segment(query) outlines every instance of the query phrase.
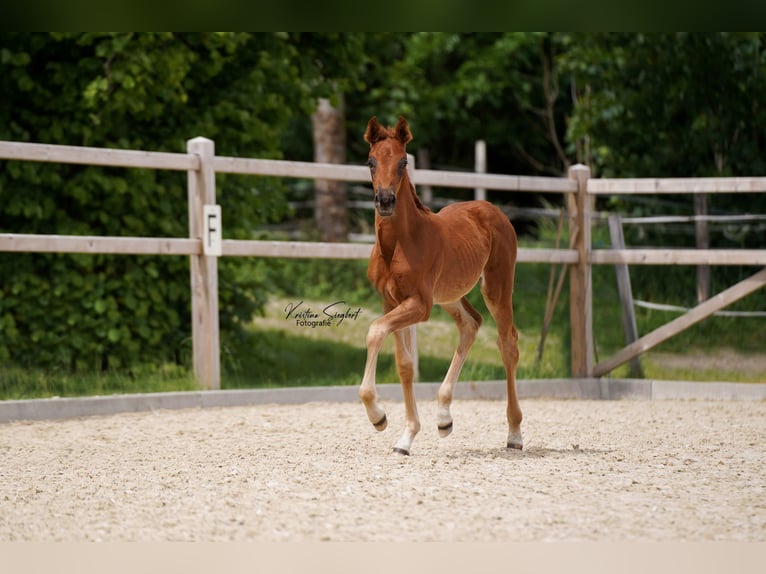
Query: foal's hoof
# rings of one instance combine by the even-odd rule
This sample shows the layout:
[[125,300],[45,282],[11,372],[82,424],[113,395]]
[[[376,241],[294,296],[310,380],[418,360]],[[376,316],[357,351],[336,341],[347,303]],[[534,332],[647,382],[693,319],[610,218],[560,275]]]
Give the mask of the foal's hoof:
[[393,447],[393,452],[401,455],[408,456],[410,454],[408,450],[401,448],[397,447]]
[[442,438],[446,437],[450,435],[453,429],[453,423],[451,420],[449,423],[442,425],[438,425],[438,431],[441,438]]
[[387,418],[385,414],[384,414],[382,418],[376,423],[373,423],[374,428],[378,431],[382,431],[386,429],[387,425]]
[[510,450],[517,450],[521,451],[523,443],[522,436],[520,430],[510,430],[507,436],[507,448]]

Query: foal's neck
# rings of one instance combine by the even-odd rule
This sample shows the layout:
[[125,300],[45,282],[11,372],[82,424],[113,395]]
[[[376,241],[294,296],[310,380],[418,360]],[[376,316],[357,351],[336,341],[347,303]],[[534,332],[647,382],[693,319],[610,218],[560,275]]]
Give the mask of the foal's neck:
[[391,216],[385,217],[375,214],[376,232],[376,239],[384,259],[390,260],[397,246],[407,252],[418,241],[412,242],[417,237],[424,233],[428,234],[431,225],[430,216],[432,212],[424,205],[416,194],[415,189],[406,174],[401,183],[402,187],[397,195],[396,208]]

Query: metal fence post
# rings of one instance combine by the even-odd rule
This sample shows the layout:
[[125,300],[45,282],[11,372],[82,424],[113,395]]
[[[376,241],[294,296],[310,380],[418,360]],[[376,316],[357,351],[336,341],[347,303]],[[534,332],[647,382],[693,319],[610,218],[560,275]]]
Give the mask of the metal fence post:
[[[199,239],[203,245],[202,251],[198,254],[190,256],[190,269],[192,304],[193,365],[195,377],[202,387],[208,389],[220,389],[220,358],[218,296],[218,277],[217,256],[208,253],[204,246],[208,239],[205,235],[206,226],[205,215],[205,205],[216,205],[215,174],[213,166],[214,153],[214,141],[199,137],[187,141],[187,152],[199,156],[199,170],[188,172],[189,237],[193,239]],[[220,224],[216,230],[220,233]]]

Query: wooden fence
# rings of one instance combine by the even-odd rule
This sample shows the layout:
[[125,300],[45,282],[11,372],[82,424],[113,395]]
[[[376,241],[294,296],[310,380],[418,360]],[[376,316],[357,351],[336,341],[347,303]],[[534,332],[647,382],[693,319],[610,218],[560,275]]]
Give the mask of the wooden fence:
[[[0,142],[0,159],[186,171],[188,176],[189,238],[155,238],[40,235],[0,233],[0,251],[148,255],[189,255],[192,302],[193,367],[197,379],[204,388],[220,388],[217,258],[231,256],[360,259],[370,257],[370,244],[223,240],[220,208],[216,209],[216,173],[369,182],[369,171],[365,167],[215,156],[214,143],[202,137],[187,141],[187,153],[165,153],[9,142]],[[570,244],[566,249],[519,248],[518,261],[570,265],[570,312],[573,377],[600,376],[705,317],[766,284],[766,269],[702,304],[668,324],[635,341],[611,358],[594,365],[591,265],[596,264],[630,264],[743,265],[766,266],[766,250],[600,249],[591,248],[591,198],[597,194],[664,193],[746,193],[766,191],[766,178],[660,179],[590,179],[589,167],[578,165],[571,167],[568,178],[536,177],[413,169],[412,178],[416,185],[541,193],[561,193],[567,196]]]

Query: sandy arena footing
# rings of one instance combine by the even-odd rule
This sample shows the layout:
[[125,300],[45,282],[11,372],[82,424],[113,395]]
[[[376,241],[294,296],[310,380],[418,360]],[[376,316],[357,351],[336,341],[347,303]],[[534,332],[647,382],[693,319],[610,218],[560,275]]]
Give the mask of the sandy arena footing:
[[462,541],[466,542],[555,541],[766,541],[766,450],[763,443],[766,401],[679,400],[637,401],[523,399],[525,451],[512,453],[503,448],[506,434],[505,403],[497,400],[456,400],[453,406],[455,430],[447,439],[438,438],[434,401],[419,401],[423,427],[408,458],[390,453],[404,422],[402,402],[385,400],[390,429],[376,434],[358,403],[270,404],[221,408],[165,410],[53,421],[15,422],[0,426],[0,541]]

